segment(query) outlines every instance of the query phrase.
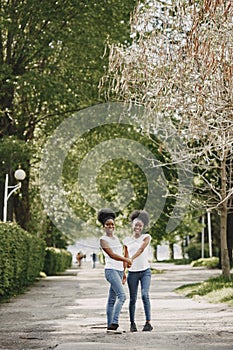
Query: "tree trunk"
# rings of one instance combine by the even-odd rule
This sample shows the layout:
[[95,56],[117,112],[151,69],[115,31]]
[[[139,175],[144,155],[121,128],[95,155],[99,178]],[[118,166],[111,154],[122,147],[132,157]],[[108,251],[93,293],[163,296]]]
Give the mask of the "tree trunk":
[[30,219],[30,213],[29,194],[29,178],[27,177],[22,181],[22,185],[20,195],[14,197],[14,209],[15,219],[16,221],[23,229],[28,230],[28,226]]
[[154,250],[153,255],[155,260],[157,261],[157,245],[154,245],[153,248]]
[[221,165],[221,188],[222,200],[223,202],[221,206],[220,224],[220,228],[221,250],[221,259],[222,273],[224,277],[230,278],[230,267],[228,251],[227,242],[227,200],[225,200],[226,196],[227,183],[226,172],[226,154],[225,157]]
[[169,259],[174,260],[174,250],[173,243],[170,243],[169,241]]
[[233,265],[233,212],[229,212],[227,216],[227,243],[229,256],[230,266],[231,268]]

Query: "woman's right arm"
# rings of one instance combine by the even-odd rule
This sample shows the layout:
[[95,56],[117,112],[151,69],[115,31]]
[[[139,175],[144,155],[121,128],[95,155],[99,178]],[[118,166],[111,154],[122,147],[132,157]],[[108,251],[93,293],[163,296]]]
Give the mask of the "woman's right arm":
[[[124,248],[124,255],[126,258],[130,258],[129,257],[127,246],[124,245],[123,250]],[[127,263],[125,261],[123,265],[124,265],[124,270],[125,270],[129,267]],[[132,264],[132,259],[130,259],[131,261]]]
[[113,252],[111,248],[109,246],[108,242],[102,239],[100,241],[101,248],[113,259],[118,261],[122,261],[126,263],[130,266],[132,265],[132,260],[127,257],[119,255]]

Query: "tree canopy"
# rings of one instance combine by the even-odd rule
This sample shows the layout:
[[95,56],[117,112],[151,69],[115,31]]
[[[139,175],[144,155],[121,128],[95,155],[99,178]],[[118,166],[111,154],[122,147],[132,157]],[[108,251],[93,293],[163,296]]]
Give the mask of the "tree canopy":
[[207,0],[183,2],[175,1],[147,1],[145,6],[141,5],[137,7],[132,21],[131,36],[134,40],[130,48],[123,45],[111,45],[110,60],[108,75],[102,81],[109,86],[109,94],[112,98],[142,105],[149,109],[147,123],[157,130],[166,125],[173,125],[176,129],[177,134],[181,135],[189,151],[185,154],[177,153],[177,148],[172,151],[176,156],[176,163],[187,161],[196,173],[194,194],[198,194],[191,203],[204,209],[218,209],[221,219],[221,245],[223,273],[229,276],[229,265],[227,257],[226,226],[227,211],[232,210],[232,146],[233,142],[232,123],[232,85],[233,79],[232,60],[233,56],[232,35],[232,2],[220,0],[212,1]]
[[[30,220],[29,210],[30,206],[29,188],[34,187],[31,193],[35,193],[34,189],[37,182],[35,170],[40,157],[40,151],[47,136],[51,134],[64,118],[85,107],[101,102],[98,89],[99,80],[103,74],[108,64],[107,55],[105,56],[107,42],[126,42],[129,38],[129,20],[136,1],[105,0],[100,2],[96,1],[79,1],[69,0],[61,1],[7,0],[0,0],[1,15],[0,22],[0,137],[1,159],[0,168],[1,172],[0,191],[2,199],[4,183],[4,174],[9,173],[13,182],[13,172],[20,164],[28,174],[23,185],[21,202],[16,212],[17,195],[9,208],[9,217],[15,212],[17,221],[21,221],[22,227],[27,228]],[[13,146],[8,148],[9,144],[16,145],[15,150],[18,156],[10,152]]]

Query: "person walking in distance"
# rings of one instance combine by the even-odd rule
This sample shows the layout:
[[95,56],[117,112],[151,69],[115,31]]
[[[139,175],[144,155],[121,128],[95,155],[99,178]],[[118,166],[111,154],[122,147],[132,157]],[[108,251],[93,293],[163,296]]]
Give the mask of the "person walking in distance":
[[76,256],[76,259],[79,267],[81,267],[83,257],[84,257],[83,253],[80,251],[79,251]]
[[145,331],[152,331],[153,328],[151,324],[151,308],[149,295],[149,291],[151,279],[151,271],[148,259],[148,250],[151,239],[151,235],[147,233],[143,233],[143,229],[149,224],[149,217],[148,213],[144,210],[135,210],[130,214],[130,219],[132,226],[132,236],[127,237],[123,240],[124,248],[124,254],[126,258],[130,256],[133,261],[132,266],[128,270],[127,282],[129,290],[130,298],[129,306],[130,326],[130,332],[137,332],[137,327],[135,321],[135,314],[137,297],[139,282],[141,287],[141,296],[144,308],[146,322],[142,330]]
[[124,270],[123,261],[129,268],[132,264],[132,259],[123,256],[123,246],[120,241],[118,237],[114,235],[115,223],[115,219],[116,215],[110,208],[104,208],[99,211],[98,216],[98,220],[102,225],[104,229],[104,235],[100,239],[100,245],[103,251],[105,259],[105,277],[110,285],[107,303],[106,314],[107,312],[107,333],[123,333],[119,329],[119,318],[121,310],[123,305],[126,300],[126,294],[124,290],[123,285],[126,281],[126,275],[124,274]]
[[97,255],[94,251],[91,255],[92,257],[92,262],[93,264],[92,265],[94,269],[96,266],[97,259]]

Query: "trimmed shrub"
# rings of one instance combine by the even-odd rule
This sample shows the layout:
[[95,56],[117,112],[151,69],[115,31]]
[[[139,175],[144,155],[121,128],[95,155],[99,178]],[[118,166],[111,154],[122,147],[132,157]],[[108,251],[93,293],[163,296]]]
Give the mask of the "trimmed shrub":
[[[200,258],[201,258],[201,243],[191,243],[185,248],[185,252],[188,256],[191,261],[196,260]],[[204,254],[206,257],[207,252],[206,249],[206,245],[204,248]]]
[[2,297],[6,298],[14,294],[18,294],[25,287],[32,283],[39,276],[44,264],[45,250],[45,245],[44,241],[30,234],[15,223],[6,223],[0,222],[0,298]]
[[[201,257],[201,243],[191,243],[185,248],[185,252],[188,256],[191,261],[200,259]],[[209,248],[208,244],[205,244],[204,247],[204,256],[205,258],[209,257]],[[213,248],[213,255],[217,257],[219,252],[217,247],[215,245]]]
[[72,261],[72,254],[66,250],[64,249],[60,249],[52,247],[47,247],[46,250],[44,265],[43,271],[48,275],[55,275],[66,270],[67,268],[71,267]]
[[218,268],[219,264],[219,258],[217,257],[212,257],[210,258],[201,258],[195,261],[192,261],[191,265],[194,267],[199,267],[201,266],[209,268]]

